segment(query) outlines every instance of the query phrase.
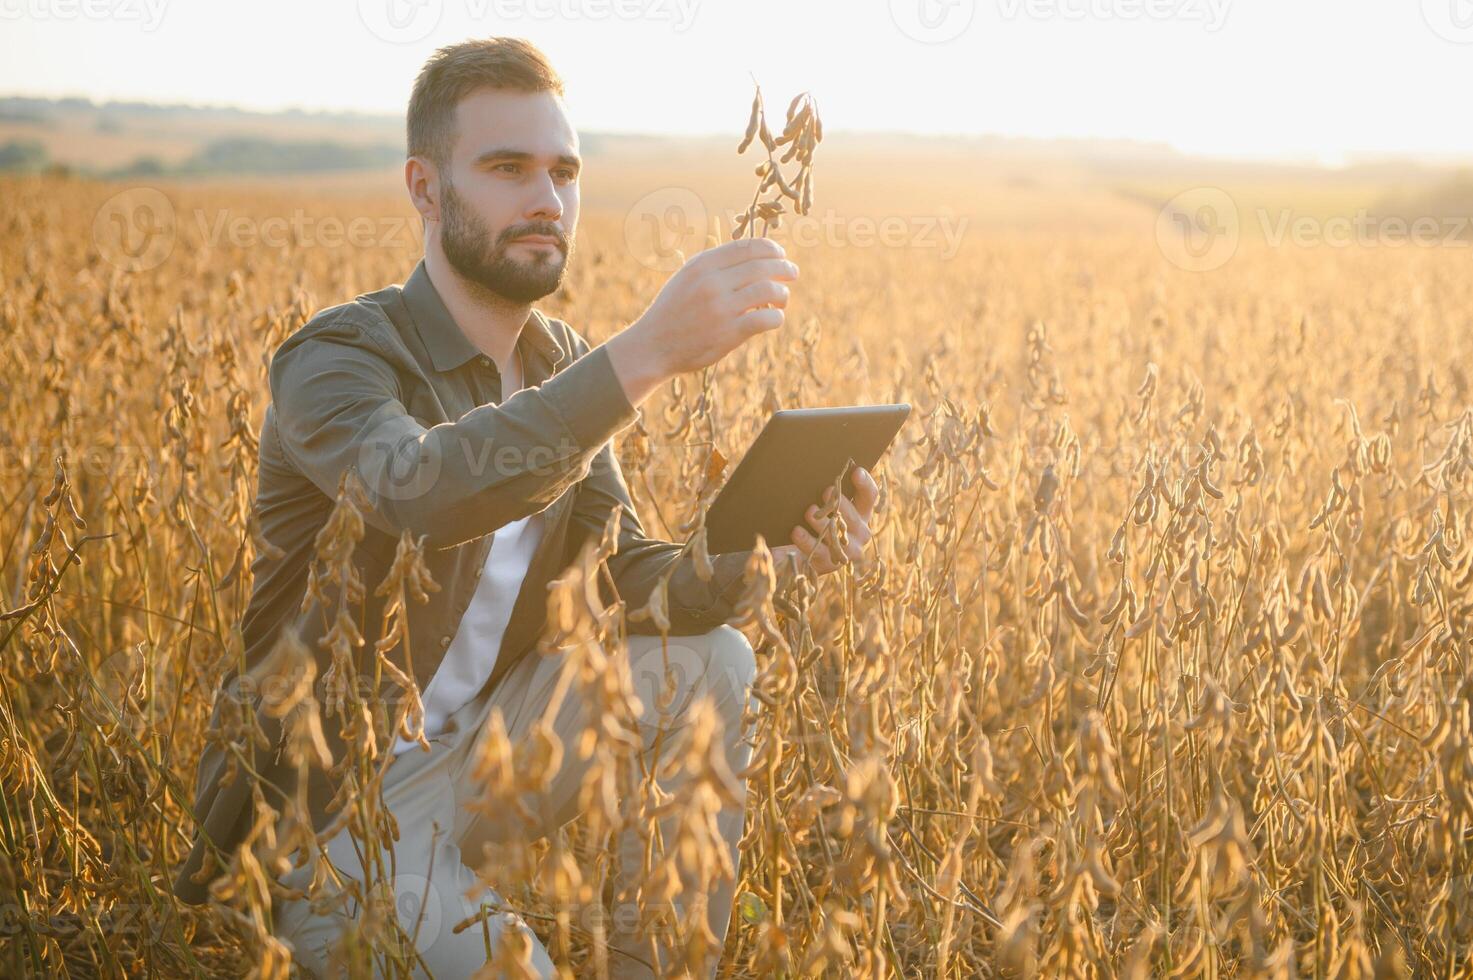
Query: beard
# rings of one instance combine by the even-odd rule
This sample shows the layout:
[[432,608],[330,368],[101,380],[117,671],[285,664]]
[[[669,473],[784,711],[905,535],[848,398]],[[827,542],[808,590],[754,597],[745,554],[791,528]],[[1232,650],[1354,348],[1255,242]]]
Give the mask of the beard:
[[[549,295],[559,287],[572,251],[572,244],[554,224],[545,221],[509,227],[493,240],[483,221],[462,200],[447,179],[444,184],[441,245],[448,261],[461,277],[513,303],[528,304]],[[527,235],[548,235],[563,243],[554,254],[539,249],[525,262],[506,254],[512,239]]]

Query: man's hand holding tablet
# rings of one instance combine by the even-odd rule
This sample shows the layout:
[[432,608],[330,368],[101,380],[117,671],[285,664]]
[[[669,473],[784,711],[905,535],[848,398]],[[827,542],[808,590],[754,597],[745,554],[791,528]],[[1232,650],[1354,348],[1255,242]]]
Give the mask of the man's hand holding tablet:
[[[799,566],[821,575],[861,558],[872,537],[871,524],[880,490],[871,471],[899,431],[910,411],[909,404],[892,404],[780,410],[773,413],[710,506],[706,516],[708,551],[716,555],[752,548],[760,534],[779,561],[801,558]],[[833,517],[842,514],[846,530],[842,549]],[[832,500],[836,489],[842,490],[836,506]]]
[[827,574],[847,563],[863,564],[863,551],[873,538],[869,523],[873,515],[879,492],[878,485],[868,470],[857,466],[850,468],[849,477],[856,491],[853,499],[840,494],[839,509],[843,516],[845,527],[844,561],[838,558],[838,536],[831,517],[819,516],[826,510],[833,497],[832,487],[825,491],[821,500],[808,508],[805,518],[809,527],[795,526],[790,535],[791,544],[772,547],[773,560],[778,563],[797,559],[801,566],[819,575]]

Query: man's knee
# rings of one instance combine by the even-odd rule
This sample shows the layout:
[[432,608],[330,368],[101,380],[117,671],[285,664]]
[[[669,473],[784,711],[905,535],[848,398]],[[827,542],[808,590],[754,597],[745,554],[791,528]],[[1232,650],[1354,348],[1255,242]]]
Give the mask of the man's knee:
[[[516,962],[529,969],[532,976],[551,980],[557,973],[543,945],[525,922],[516,914],[501,910],[503,899],[494,889],[485,886],[463,862],[458,849],[447,847],[437,853],[434,874],[428,878],[402,874],[395,879],[396,913],[405,932],[414,938],[417,951],[433,977],[470,977],[487,963],[487,950],[503,962]],[[457,932],[455,927],[467,922],[466,927]],[[413,975],[417,978],[425,975],[417,970]]]
[[756,678],[757,666],[753,647],[741,631],[732,626],[724,624],[705,634],[708,645],[708,671],[714,675],[719,675],[728,680],[733,690],[745,698]]
[[748,704],[757,669],[753,648],[742,633],[734,627],[724,624],[706,633],[688,636],[669,636],[663,644],[660,637],[631,636],[629,640],[631,674],[635,690],[651,716],[665,716],[672,710],[683,711],[702,697],[709,697],[724,714],[735,715]]

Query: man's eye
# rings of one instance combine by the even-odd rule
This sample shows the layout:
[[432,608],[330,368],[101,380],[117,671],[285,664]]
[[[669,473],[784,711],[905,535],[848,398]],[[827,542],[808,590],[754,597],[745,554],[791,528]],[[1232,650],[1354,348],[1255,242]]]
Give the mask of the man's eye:
[[518,169],[518,165],[514,163],[505,163],[497,165],[496,169],[510,168],[510,171],[514,171]]
[[570,169],[565,169],[558,172],[561,177],[570,180],[576,179],[577,173]]

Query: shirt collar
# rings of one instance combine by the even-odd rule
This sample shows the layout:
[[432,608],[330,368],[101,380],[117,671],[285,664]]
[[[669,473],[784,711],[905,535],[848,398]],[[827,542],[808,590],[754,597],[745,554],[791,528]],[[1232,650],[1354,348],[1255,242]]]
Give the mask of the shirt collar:
[[[450,371],[482,353],[465,335],[454,320],[429,277],[425,264],[422,258],[402,288],[402,296],[436,370],[442,372]],[[548,367],[556,365],[565,355],[552,332],[546,317],[538,310],[532,309],[519,335],[518,344],[526,355],[528,348],[545,359]]]

